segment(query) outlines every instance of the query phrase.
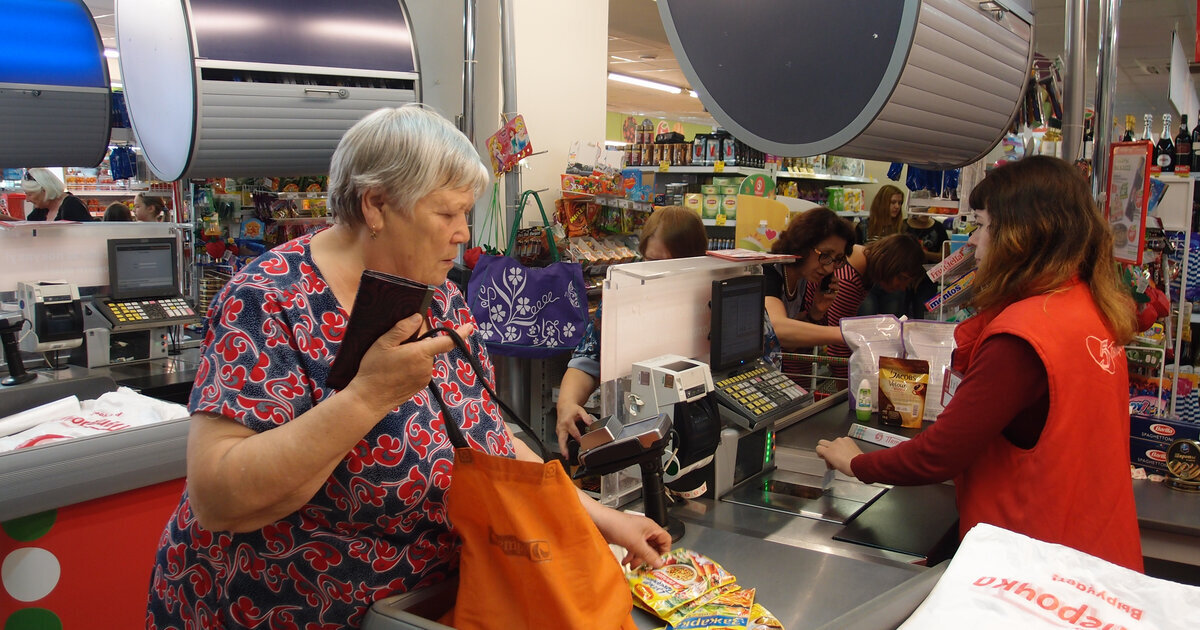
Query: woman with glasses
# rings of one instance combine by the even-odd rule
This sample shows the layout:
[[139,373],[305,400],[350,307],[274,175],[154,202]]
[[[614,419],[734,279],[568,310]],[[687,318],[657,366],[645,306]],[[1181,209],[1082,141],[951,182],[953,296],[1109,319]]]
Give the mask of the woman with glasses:
[[949,382],[953,392],[935,423],[910,440],[888,449],[864,454],[852,439],[820,440],[815,450],[832,468],[870,484],[915,485],[955,480],[961,536],[981,521],[1048,542],[1065,545],[1134,570],[1143,570],[1138,523],[1130,479],[1128,373],[1123,345],[1135,334],[1134,304],[1117,276],[1111,230],[1095,206],[1088,183],[1071,164],[1057,158],[1034,156],[993,169],[969,195],[979,226],[971,236],[978,264],[972,302],[979,313],[958,326]]
[[[847,258],[852,252],[855,235],[852,225],[827,208],[817,207],[794,217],[772,247],[772,252],[796,256],[796,263],[764,265],[765,305],[772,324],[783,348],[792,351],[805,347],[841,344],[843,340],[840,330],[835,326],[824,325],[826,311],[836,298],[837,286],[831,282],[833,273],[847,263]],[[814,290],[806,291],[811,284]]]
[[85,222],[93,220],[85,204],[66,191],[63,182],[49,170],[44,168],[31,168],[26,171],[22,185],[27,201],[36,208],[25,218],[30,221],[74,221]]

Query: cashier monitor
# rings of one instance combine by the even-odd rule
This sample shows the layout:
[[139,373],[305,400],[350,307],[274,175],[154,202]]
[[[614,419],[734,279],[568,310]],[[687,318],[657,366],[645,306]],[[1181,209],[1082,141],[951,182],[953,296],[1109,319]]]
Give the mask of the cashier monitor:
[[156,326],[190,322],[196,319],[195,313],[179,291],[177,246],[175,238],[135,238],[131,239],[112,239],[108,241],[110,297],[99,301],[100,310],[115,328],[152,325]]
[[745,428],[753,430],[771,423],[813,402],[813,395],[797,385],[776,368],[763,360],[764,285],[762,275],[747,275],[713,282],[711,306],[710,362],[717,400],[731,414],[722,414]]

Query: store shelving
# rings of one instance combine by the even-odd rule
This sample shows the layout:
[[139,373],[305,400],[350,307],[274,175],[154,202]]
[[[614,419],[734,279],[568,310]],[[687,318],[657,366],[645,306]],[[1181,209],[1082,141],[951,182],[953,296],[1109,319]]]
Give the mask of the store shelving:
[[790,171],[778,171],[772,174],[776,179],[793,179],[802,180],[823,181],[841,183],[858,183],[873,184],[878,182],[875,178],[862,176],[834,175],[798,172]]
[[84,197],[132,197],[138,194],[143,194],[156,197],[169,197],[173,194],[168,190],[128,189],[123,190],[119,189],[97,189],[77,188],[71,187],[66,190],[75,196]]
[[768,170],[739,166],[731,166],[718,170],[712,166],[669,166],[665,168],[658,166],[638,166],[632,167],[643,172],[657,172],[675,174],[716,175],[747,175],[760,174],[769,175]]

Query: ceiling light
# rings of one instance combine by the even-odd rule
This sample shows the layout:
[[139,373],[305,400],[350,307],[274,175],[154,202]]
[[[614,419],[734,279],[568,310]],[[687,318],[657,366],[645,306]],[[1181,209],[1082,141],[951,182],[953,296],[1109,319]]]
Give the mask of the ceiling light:
[[611,80],[638,86],[662,91],[675,94],[679,94],[683,91],[681,88],[667,84],[609,72],[608,77]]
[[119,82],[112,82],[111,85],[111,89],[116,90],[123,90],[123,83]]
[[117,49],[113,48],[109,48],[105,47],[103,55],[108,58],[115,58],[119,57],[119,53]]

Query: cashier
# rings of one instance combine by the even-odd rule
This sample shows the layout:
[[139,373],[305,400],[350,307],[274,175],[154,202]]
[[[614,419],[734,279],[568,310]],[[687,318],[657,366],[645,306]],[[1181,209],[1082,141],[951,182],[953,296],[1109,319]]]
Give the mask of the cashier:
[[26,195],[26,200],[35,207],[27,216],[28,221],[75,221],[82,222],[93,221],[86,205],[73,195],[65,190],[63,182],[50,170],[43,168],[31,168],[26,170],[22,183],[22,187]]
[[820,440],[815,451],[834,469],[868,483],[913,485],[955,480],[961,536],[982,521],[1041,540],[1068,546],[1134,570],[1142,571],[1140,539],[1129,469],[1128,375],[1123,345],[1132,338],[1135,329],[1133,301],[1120,285],[1112,258],[1113,236],[1096,208],[1087,182],[1072,165],[1057,158],[1034,156],[995,169],[973,190],[969,200],[980,224],[971,237],[979,267],[975,279],[973,303],[979,314],[957,326],[950,384],[954,392],[936,422],[912,439],[889,449],[863,454],[852,439]]
[[[447,120],[418,105],[377,110],[346,131],[332,158],[329,180],[333,227],[289,241],[258,257],[231,280],[214,301],[190,403],[187,487],[161,538],[151,581],[147,628],[358,628],[373,600],[446,580],[458,566],[460,544],[447,518],[446,492],[454,476],[454,452],[443,428],[446,419],[457,421],[472,448],[532,462],[538,458],[511,434],[480,380],[495,381],[490,362],[462,294],[446,279],[460,248],[470,237],[467,219],[489,177],[472,143]],[[325,383],[346,329],[363,270],[376,269],[437,287],[425,323],[418,314],[399,322],[370,347],[350,384],[336,392]],[[648,518],[609,509],[579,493],[581,505],[606,540],[630,550],[627,560],[659,565],[670,535]],[[425,326],[456,328],[487,373],[476,375],[448,337],[404,341]],[[423,390],[432,380],[445,395],[447,415]]]

